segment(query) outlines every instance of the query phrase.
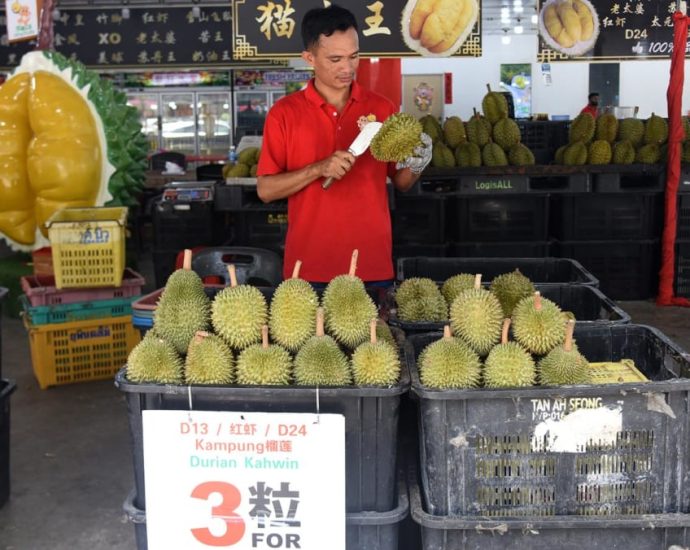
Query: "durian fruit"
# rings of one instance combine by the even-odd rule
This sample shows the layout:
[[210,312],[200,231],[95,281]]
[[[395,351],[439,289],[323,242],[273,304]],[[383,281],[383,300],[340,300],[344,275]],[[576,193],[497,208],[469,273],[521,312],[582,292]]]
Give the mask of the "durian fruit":
[[565,326],[562,312],[558,306],[550,300],[541,297],[540,292],[536,291],[534,295],[523,299],[516,306],[513,312],[513,331],[515,339],[530,352],[536,355],[544,355],[563,342],[565,337]]
[[445,325],[443,337],[425,347],[419,355],[417,362],[419,369],[420,380],[424,386],[434,389],[454,389],[473,388],[479,385],[481,370],[481,361],[478,355],[462,340],[452,337],[450,327]]
[[661,151],[659,145],[652,143],[641,146],[636,153],[636,162],[644,164],[654,164],[658,162],[661,158]]
[[615,164],[632,164],[635,160],[636,152],[631,142],[627,140],[623,140],[616,143],[613,150],[612,161]]
[[400,377],[401,364],[397,349],[384,340],[377,340],[377,319],[372,319],[370,326],[370,341],[361,344],[354,352],[351,359],[354,384],[358,386],[380,386],[389,387],[397,383]]
[[324,313],[323,308],[319,307],[317,313],[316,334],[308,340],[296,355],[294,363],[294,376],[295,384],[300,385],[327,386],[340,386],[351,385],[352,377],[347,358],[334,339],[324,333]]
[[489,141],[482,149],[482,159],[485,166],[491,167],[508,165],[508,161],[505,153],[501,147],[497,144]]
[[202,280],[191,268],[192,250],[184,250],[183,268],[177,270],[170,275],[154,313],[153,331],[174,346],[178,353],[185,354],[195,333],[200,330],[206,330],[209,324],[210,300],[205,294]]
[[398,350],[398,343],[395,338],[388,324],[382,319],[378,317],[376,327],[376,333],[377,339],[387,342],[397,350]]
[[641,120],[633,118],[626,118],[619,121],[618,132],[618,138],[620,141],[625,140],[629,141],[635,148],[643,141],[645,130],[644,122]]
[[450,310],[450,319],[453,332],[464,341],[477,353],[481,356],[486,356],[492,348],[500,339],[503,314],[501,305],[497,297],[489,291],[481,288],[481,274],[476,274],[474,288],[463,292],[453,301]]
[[226,164],[223,170],[223,175],[225,178],[234,177],[250,177],[250,166],[241,162],[237,162],[233,164]]
[[644,144],[655,144],[660,145],[667,142],[668,136],[668,124],[666,120],[652,113],[652,115],[647,120],[645,124],[644,135]]
[[231,350],[220,337],[204,331],[198,331],[190,343],[187,353],[184,369],[186,384],[202,384],[225,385],[233,383],[234,379],[234,358]]
[[257,172],[258,164],[255,164],[250,167],[250,177],[255,177],[257,176]]
[[682,161],[688,163],[686,162],[690,162],[690,141],[686,141],[683,145],[682,150]]
[[443,131],[441,126],[438,120],[432,115],[425,115],[418,120],[421,125],[422,131],[428,135],[432,139],[432,143],[436,143],[443,139]]
[[612,158],[612,151],[610,143],[605,140],[595,140],[589,145],[588,154],[588,163],[594,165],[605,165],[610,163]]
[[484,115],[491,124],[496,124],[499,120],[507,118],[509,113],[507,100],[504,95],[498,92],[493,92],[489,84],[487,84],[487,93],[482,100],[482,108]]
[[441,288],[441,292],[449,307],[457,297],[460,294],[464,291],[474,288],[475,276],[467,273],[461,273],[450,277],[444,282]]
[[581,141],[576,141],[576,142],[569,144],[563,152],[563,164],[571,166],[587,164],[588,150],[586,145]]
[[530,149],[522,143],[519,143],[510,148],[508,155],[508,159],[511,165],[516,166],[530,166],[535,164],[535,159],[534,155]]
[[561,146],[556,150],[554,159],[555,163],[559,165],[563,165],[564,163],[564,154],[566,150],[568,147],[568,145],[565,145]]
[[236,275],[235,266],[231,263],[228,267],[231,285],[218,293],[212,304],[212,323],[215,330],[232,349],[241,350],[250,345],[261,341],[261,334],[262,326],[266,323],[268,315],[268,307],[264,295],[255,287],[246,284],[238,285]]
[[514,120],[507,118],[502,118],[494,124],[492,133],[493,141],[506,151],[510,150],[514,146],[520,142],[521,136],[519,128],[517,124]]
[[258,147],[246,147],[238,154],[237,161],[246,165],[249,166],[256,164],[260,150]]
[[306,281],[298,277],[302,262],[298,260],[295,264],[291,278],[284,281],[277,287],[273,295],[270,306],[269,325],[272,338],[279,344],[294,353],[315,333],[315,316],[318,305],[318,296],[311,285]]
[[511,321],[508,317],[504,321],[501,342],[491,350],[484,363],[484,385],[490,388],[523,387],[534,385],[536,377],[535,363],[531,355],[521,346],[516,342],[508,342],[508,333]]
[[475,108],[474,114],[466,124],[466,130],[468,141],[475,144],[479,147],[482,147],[488,143],[491,138],[492,132],[492,124],[485,118],[480,115]]
[[448,307],[446,301],[436,283],[432,279],[415,277],[404,280],[396,291],[397,315],[400,320],[411,322],[420,321],[445,321],[448,317]]
[[569,139],[570,143],[578,142],[589,143],[595,135],[595,119],[590,113],[581,113],[571,123],[569,130]]
[[682,122],[684,134],[682,141],[684,143],[690,140],[690,118],[685,116],[683,117],[682,118]]
[[379,161],[388,162],[401,162],[414,154],[414,149],[422,144],[421,138],[422,126],[414,116],[404,113],[396,113],[391,115],[384,121],[382,126],[371,141],[370,150],[373,157]]
[[480,148],[477,144],[470,142],[462,143],[455,149],[455,155],[456,165],[460,167],[480,167],[482,161]]
[[545,385],[567,385],[591,383],[591,373],[588,361],[578,350],[573,341],[573,334],[575,322],[571,320],[568,324],[564,344],[556,347],[538,362],[538,372],[540,384]]
[[240,353],[237,361],[236,376],[238,385],[286,385],[290,383],[293,367],[292,357],[286,349],[276,344],[270,345],[268,336],[269,330],[268,325],[263,325],[261,331],[262,343],[249,346]]
[[455,149],[461,144],[466,142],[467,138],[463,121],[457,116],[451,116],[446,119],[443,126],[443,133],[445,142],[451,149]]
[[493,279],[490,286],[490,291],[494,293],[501,305],[504,317],[510,317],[516,305],[523,299],[534,294],[535,288],[531,281],[516,268],[514,272],[501,274]]
[[126,376],[129,381],[136,383],[183,384],[183,363],[174,346],[150,331],[132,350],[129,355],[126,368]]
[[611,143],[615,142],[618,131],[618,120],[612,113],[606,113],[599,116],[596,120],[596,125],[595,140],[603,140]]
[[431,163],[433,167],[446,168],[450,168],[455,166],[455,157],[452,150],[447,147],[443,142],[439,141],[433,145],[432,152],[432,158]]

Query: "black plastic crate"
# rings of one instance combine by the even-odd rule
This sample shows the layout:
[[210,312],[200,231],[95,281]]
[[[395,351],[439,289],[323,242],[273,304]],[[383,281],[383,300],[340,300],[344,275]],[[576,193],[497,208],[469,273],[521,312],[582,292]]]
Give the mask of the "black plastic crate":
[[[346,550],[398,550],[399,526],[409,513],[409,500],[406,480],[402,479],[398,482],[397,505],[393,510],[382,512],[371,512],[367,511],[355,512],[347,512],[346,517]],[[137,500],[136,491],[132,490],[123,504],[123,510],[129,521],[134,524],[137,550],[147,550],[146,511],[136,505]]]
[[[624,311],[598,289],[594,287],[583,285],[542,285],[536,284],[536,289],[540,291],[542,296],[556,303],[562,310],[573,312],[578,325],[591,325],[602,326],[614,324],[626,324],[630,322],[630,315]],[[398,319],[393,289],[390,289],[387,303],[389,307],[388,321],[391,326],[398,327],[404,331],[406,335],[410,334],[433,331],[442,331],[444,326],[448,322],[415,322],[403,321]],[[490,281],[487,280],[484,286],[488,288]]]
[[599,287],[599,281],[577,261],[567,258],[526,258],[522,257],[484,258],[445,258],[408,257],[398,259],[396,277],[398,281],[414,277],[427,277],[439,282],[443,282],[448,278],[459,273],[482,273],[484,281],[490,281],[498,275],[512,271],[517,268],[527,277],[536,284],[544,286],[549,285],[578,284]]
[[676,296],[690,298],[690,240],[685,241],[676,241],[676,250],[675,281],[674,288]]
[[153,261],[154,278],[155,282],[155,288],[161,288],[165,285],[169,277],[175,269],[177,255],[177,251],[165,250],[167,251],[153,251],[152,255]]
[[200,246],[207,246],[213,242],[213,201],[202,201],[186,203],[176,203],[169,201],[159,201],[153,207],[154,249],[159,250],[178,250]]
[[575,339],[582,354],[591,362],[631,359],[650,382],[509,389],[431,390],[422,387],[416,365],[417,355],[430,343],[440,338],[438,333],[409,336],[405,349],[412,379],[412,392],[420,402],[420,471],[427,510],[433,515],[456,515],[494,517],[577,515],[584,516],[609,516],[689,512],[690,488],[687,483],[690,446],[688,399],[690,395],[690,379],[678,377],[690,373],[690,360],[683,350],[654,328],[636,325],[616,325],[604,327],[576,326]]
[[0,378],[2,378],[2,327],[3,307],[3,303],[9,292],[7,288],[0,287]]
[[553,241],[528,241],[524,242],[472,242],[450,243],[447,256],[451,257],[470,258],[504,258],[508,257],[531,258],[545,258],[551,256]]
[[564,168],[562,173],[555,171],[531,175],[529,184],[531,192],[566,193],[585,193],[591,191],[591,183],[590,174],[584,171],[573,171],[569,173]]
[[643,300],[654,296],[657,288],[660,252],[659,240],[644,240],[642,241],[565,241],[557,244],[561,256],[576,259],[592,273],[600,282],[600,288],[604,294],[615,300]]
[[681,550],[690,546],[690,514],[664,514],[611,518],[589,517],[536,517],[494,520],[485,518],[454,516],[432,516],[425,511],[419,486],[413,478],[410,482],[410,506],[412,518],[421,528],[422,543],[421,550],[550,550],[556,548],[560,550],[581,550],[585,548],[639,550]]
[[647,192],[663,192],[665,187],[666,173],[666,164],[648,165],[644,164],[616,165],[612,164],[600,166],[590,166],[589,168],[592,172],[592,191],[599,193],[609,193],[613,192],[622,193],[646,191]]
[[10,489],[10,397],[16,388],[16,384],[12,381],[4,379],[0,379],[0,508],[6,503],[9,497]]
[[677,197],[678,210],[677,208],[677,231],[676,238],[679,240],[690,240],[690,194],[679,194]]
[[458,242],[469,241],[526,241],[530,240],[547,241],[548,235],[549,198],[545,195],[503,195],[499,196],[452,197],[447,200],[448,206],[447,213],[448,225],[447,232],[449,240]]
[[532,121],[522,120],[517,122],[521,135],[521,142],[532,150],[539,149],[550,149],[555,151],[557,148],[568,143],[568,132],[570,121]]
[[246,208],[241,212],[233,213],[232,220],[233,245],[266,248],[274,250],[283,249],[288,226],[288,218],[287,209],[277,209],[269,210],[262,208]]
[[446,244],[406,244],[401,244],[394,242],[393,245],[393,255],[394,263],[399,258],[421,255],[429,257],[439,258],[448,256],[449,246]]
[[[346,429],[346,499],[348,511],[387,511],[393,508],[396,485],[395,476],[398,414],[401,395],[407,391],[409,384],[409,372],[403,367],[400,382],[391,388],[340,387],[319,389],[320,412],[344,414]],[[142,412],[149,409],[162,410],[188,410],[190,393],[196,410],[205,410],[261,412],[316,412],[316,388],[291,386],[283,387],[265,387],[233,386],[223,387],[135,384],[128,381],[123,368],[116,376],[115,385],[126,395],[132,441],[136,491],[138,496],[136,505],[145,510]]]
[[214,191],[215,210],[220,211],[237,211],[247,207],[265,206],[269,208],[274,205],[285,208],[288,201],[276,201],[276,203],[264,204],[258,196],[256,182],[256,178],[230,178],[226,182],[217,184]]
[[653,239],[659,238],[662,230],[663,212],[663,195],[658,193],[632,193],[628,194],[581,194],[569,196],[565,195],[552,199],[553,236],[562,240],[598,240]]
[[442,244],[446,241],[445,228],[445,201],[443,197],[412,197],[396,196],[395,209],[391,213],[393,243]]
[[437,195],[442,196],[455,193],[459,190],[459,175],[462,170],[461,168],[441,168],[429,166],[423,171],[418,181],[406,192],[396,192],[396,196],[404,198],[414,195]]

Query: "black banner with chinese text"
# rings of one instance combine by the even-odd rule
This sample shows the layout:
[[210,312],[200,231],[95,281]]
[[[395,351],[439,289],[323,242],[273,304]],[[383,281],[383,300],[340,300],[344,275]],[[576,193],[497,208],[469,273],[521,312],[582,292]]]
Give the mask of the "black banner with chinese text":
[[[677,2],[668,0],[590,0],[591,5],[596,11],[599,35],[592,49],[581,55],[569,55],[549,46],[543,38],[544,28],[540,26],[538,62],[566,61],[654,59],[668,59],[673,48],[673,14],[676,10]],[[540,13],[540,23],[542,9],[550,3],[543,0],[538,0],[538,9]]]
[[[270,59],[299,57],[303,49],[300,33],[300,23],[305,13],[310,9],[324,6],[324,0],[234,0],[233,5],[233,47],[235,59]],[[358,23],[360,52],[363,56],[376,57],[400,57],[421,55],[406,45],[401,28],[401,15],[409,0],[371,0],[360,2],[349,2],[341,4],[353,13]],[[482,55],[481,40],[481,0],[477,0],[479,16],[471,31],[455,55],[459,56],[478,57]],[[462,5],[462,0],[457,0],[456,5]]]

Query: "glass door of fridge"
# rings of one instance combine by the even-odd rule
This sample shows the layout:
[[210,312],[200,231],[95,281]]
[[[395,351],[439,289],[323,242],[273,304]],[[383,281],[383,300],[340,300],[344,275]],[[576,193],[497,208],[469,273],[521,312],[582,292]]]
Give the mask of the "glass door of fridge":
[[263,126],[266,114],[269,108],[270,92],[253,90],[249,91],[239,90],[235,90],[235,102],[236,137],[238,141],[245,135],[261,135],[263,131]]
[[160,126],[159,93],[143,93],[131,92],[127,94],[128,99],[127,103],[131,106],[135,107],[139,113],[142,130],[146,137],[149,144],[149,152],[153,153],[159,150],[160,146]]
[[230,106],[230,92],[197,92],[198,129],[198,147],[199,155],[217,156],[221,155],[226,156],[232,142],[232,116]]
[[191,92],[178,92],[176,93],[161,93],[162,131],[162,140],[161,145],[164,150],[181,152],[187,155],[197,155],[197,128],[195,106],[195,94]]

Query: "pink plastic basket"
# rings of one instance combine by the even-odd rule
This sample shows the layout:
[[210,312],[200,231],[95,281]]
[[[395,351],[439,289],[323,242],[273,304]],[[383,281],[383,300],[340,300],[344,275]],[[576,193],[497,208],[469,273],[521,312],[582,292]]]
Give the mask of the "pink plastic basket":
[[127,267],[123,273],[122,286],[116,287],[78,288],[56,289],[54,277],[38,276],[27,276],[21,277],[21,285],[30,302],[31,306],[39,306],[61,304],[99,300],[108,300],[116,298],[123,298],[141,295],[145,281],[144,277]]

